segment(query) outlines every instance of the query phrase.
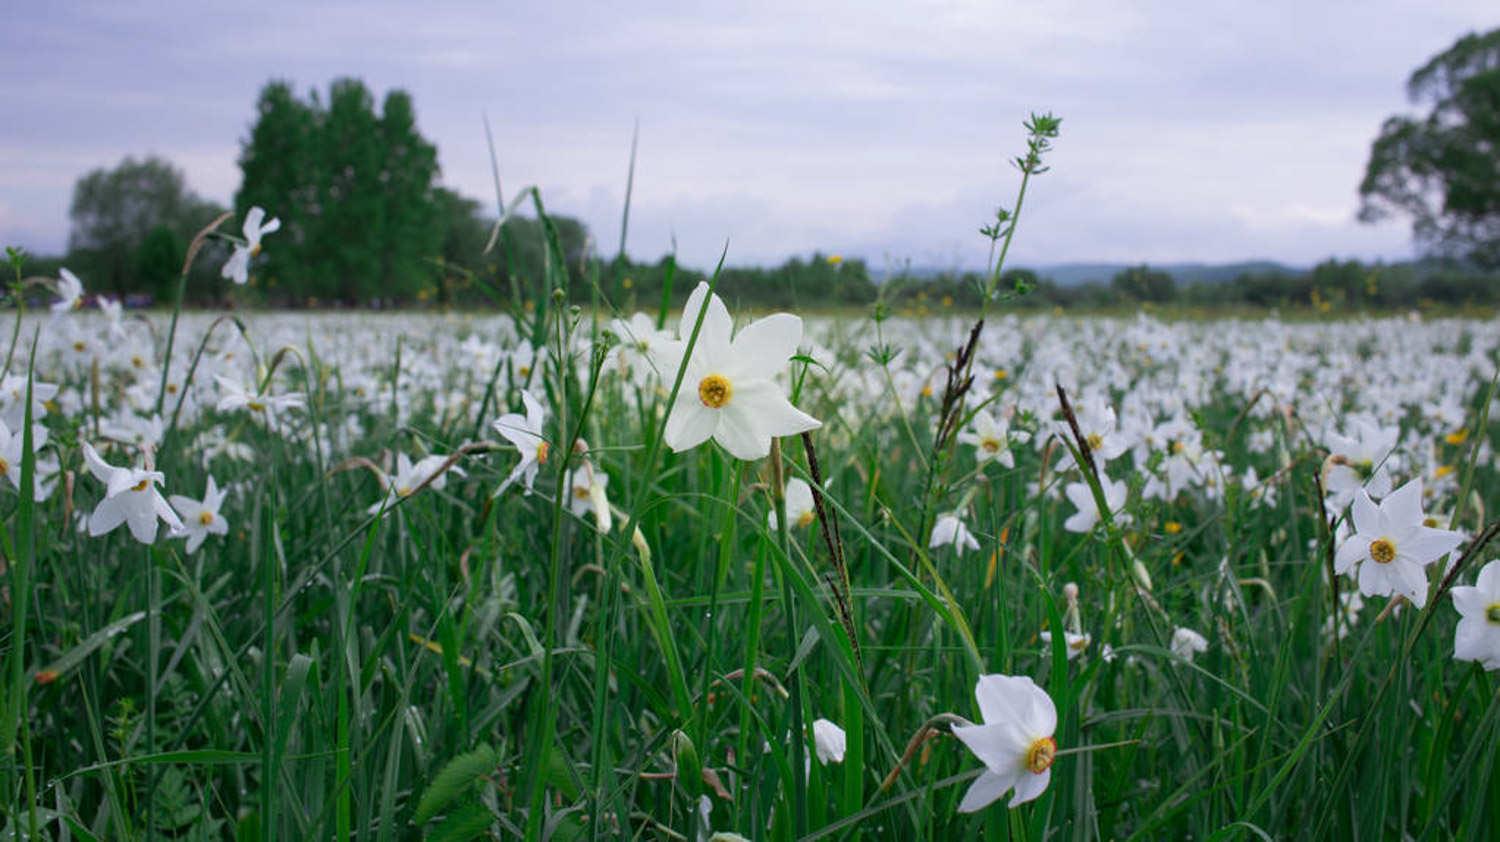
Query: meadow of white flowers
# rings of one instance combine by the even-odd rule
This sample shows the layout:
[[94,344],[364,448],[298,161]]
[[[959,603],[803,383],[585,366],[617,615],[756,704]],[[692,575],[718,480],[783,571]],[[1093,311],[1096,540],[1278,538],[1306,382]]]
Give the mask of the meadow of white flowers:
[[[742,316],[701,285],[678,314],[528,308],[507,314],[185,313],[180,317],[76,308],[86,283],[65,275],[56,308],[21,319],[0,390],[0,471],[7,476],[6,827],[61,838],[266,834],[269,838],[643,835],[648,838],[1002,837],[1155,838],[1225,835],[1483,838],[1500,818],[1494,763],[1500,720],[1500,564],[1487,549],[1498,465],[1492,441],[1500,324],[1491,319],[1400,317],[1222,320],[993,315],[973,334],[974,318]],[[243,278],[254,249],[225,268]]]

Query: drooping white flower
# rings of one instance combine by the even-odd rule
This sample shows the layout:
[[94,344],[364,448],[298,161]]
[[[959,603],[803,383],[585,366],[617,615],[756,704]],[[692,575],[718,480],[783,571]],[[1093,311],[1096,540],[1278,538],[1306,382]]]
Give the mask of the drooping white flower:
[[570,469],[567,474],[568,504],[574,515],[580,517],[589,512],[593,512],[596,524],[601,531],[608,532],[612,525],[612,516],[607,499],[608,474],[594,468],[588,460],[584,459],[579,467]]
[[1425,604],[1428,586],[1425,568],[1458,546],[1465,539],[1461,533],[1428,527],[1423,523],[1421,479],[1408,482],[1377,505],[1363,488],[1357,489],[1351,511],[1354,533],[1337,548],[1334,561],[1335,573],[1357,576],[1360,589],[1365,596],[1403,595],[1419,608]]
[[[1096,501],[1088,484],[1083,482],[1069,483],[1064,490],[1067,498],[1078,510],[1065,521],[1064,527],[1067,531],[1081,533],[1090,531],[1099,521],[1101,516]],[[1124,519],[1120,512],[1126,502],[1127,486],[1123,480],[1115,481],[1101,475],[1100,479],[1106,505],[1118,523]]]
[[992,674],[979,677],[975,692],[983,720],[983,725],[953,726],[952,731],[987,767],[970,786],[958,808],[960,812],[974,812],[992,803],[1009,790],[1015,790],[1009,803],[1012,808],[1038,797],[1047,787],[1057,747],[1053,734],[1057,723],[1056,707],[1050,697],[1029,678]]
[[[821,423],[792,405],[773,378],[785,369],[802,339],[802,319],[782,312],[755,321],[732,336],[732,318],[718,295],[709,295],[707,283],[700,283],[687,300],[679,325],[679,339],[661,341],[656,349],[657,367],[668,379],[685,366],[682,388],[670,412],[663,438],[676,453],[688,450],[712,438],[736,458],[749,461],[767,456],[772,439],[817,429]],[[688,342],[706,301],[707,308],[697,341],[689,358],[684,362]]]
[[1197,654],[1207,650],[1208,642],[1204,636],[1192,629],[1184,627],[1179,627],[1174,630],[1170,645],[1171,652],[1177,657],[1190,660]]
[[106,495],[88,517],[89,534],[96,537],[107,533],[125,523],[136,540],[149,544],[154,543],[157,533],[157,520],[167,523],[172,535],[180,533],[185,527],[155,486],[164,481],[161,472],[130,468],[119,468],[106,463],[89,443],[83,442],[83,454],[90,471],[106,488]]
[[263,209],[257,206],[248,211],[242,227],[245,242],[234,246],[233,252],[222,268],[221,277],[232,280],[236,285],[245,285],[248,281],[250,260],[261,252],[261,240],[264,235],[277,231],[280,227],[279,217],[262,224],[265,214]]
[[55,315],[78,309],[82,306],[82,299],[84,288],[81,281],[76,275],[66,268],[60,268],[56,288],[59,299],[51,305],[51,310]]
[[1458,586],[1451,589],[1454,605],[1461,615],[1455,632],[1454,659],[1478,662],[1486,670],[1500,670],[1500,560],[1492,560],[1482,568],[1474,586]]
[[[784,493],[784,511],[786,523],[789,529],[809,526],[815,520],[815,507],[811,487],[807,482],[799,478],[792,478],[786,481]],[[768,528],[774,530],[776,526],[775,512],[768,512]]]
[[824,765],[843,762],[846,750],[846,733],[841,727],[825,718],[819,718],[814,721],[812,727],[815,751],[818,761]]
[[519,479],[523,481],[526,491],[530,492],[541,466],[545,465],[549,457],[550,443],[545,439],[543,427],[545,420],[545,409],[528,391],[522,390],[521,395],[527,414],[509,413],[501,416],[492,425],[498,434],[514,445],[521,455],[521,460],[502,483],[494,494],[498,496]]
[[933,526],[928,548],[935,548],[948,545],[953,545],[961,556],[968,549],[978,550],[980,545],[964,523],[954,513],[939,515]]
[[209,534],[226,535],[230,524],[218,513],[227,495],[227,490],[220,490],[211,474],[207,480],[207,485],[203,499],[197,500],[181,495],[170,495],[168,499],[172,506],[181,517],[185,531],[175,537],[187,538],[185,553],[190,555],[200,548]]

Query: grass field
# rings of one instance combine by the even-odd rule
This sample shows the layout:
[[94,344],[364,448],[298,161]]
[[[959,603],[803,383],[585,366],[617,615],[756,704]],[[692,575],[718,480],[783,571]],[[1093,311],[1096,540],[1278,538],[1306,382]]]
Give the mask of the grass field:
[[1500,686],[1483,665],[1500,666],[1500,592],[1463,591],[1481,578],[1498,491],[1491,410],[1500,330],[1494,320],[1391,318],[1312,322],[991,316],[976,333],[971,317],[746,319],[699,292],[681,316],[535,307],[497,316],[194,314],[137,318],[70,312],[23,319],[0,396],[5,484],[3,839],[704,838],[1159,839],[1493,838],[1500,821]]

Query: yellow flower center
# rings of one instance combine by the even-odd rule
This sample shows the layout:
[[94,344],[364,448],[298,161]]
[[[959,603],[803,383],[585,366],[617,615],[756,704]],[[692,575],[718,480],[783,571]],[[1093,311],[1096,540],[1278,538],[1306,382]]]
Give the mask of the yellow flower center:
[[1395,544],[1390,538],[1382,537],[1370,543],[1369,551],[1371,559],[1380,564],[1388,564],[1395,560],[1397,553]]
[[251,257],[257,257],[261,252],[262,246],[258,242],[249,248],[249,253]]
[[10,469],[10,466],[7,460],[0,456],[0,473],[8,473]]
[[406,497],[410,495],[413,490],[411,486],[399,486],[396,491],[399,497]]
[[1468,438],[1468,429],[1462,428],[1457,431],[1446,435],[1445,438],[1446,443],[1450,445],[1460,445],[1466,442]]
[[81,353],[85,351],[87,346],[85,342],[81,340],[73,342],[73,346],[74,350]]
[[133,355],[131,358],[131,363],[134,368],[142,368],[146,365],[144,359],[138,355]]
[[518,371],[519,375],[523,378],[529,378],[531,371],[531,367],[523,365],[523,366],[518,367]]
[[265,403],[257,400],[251,400],[246,403],[247,408],[253,411],[258,412],[264,411],[266,407]]
[[590,489],[585,486],[575,486],[573,490],[573,495],[576,499],[585,500],[590,498]]
[[198,519],[201,525],[206,526],[212,524],[214,521],[215,517],[214,513],[207,511],[200,512],[200,514]]
[[1053,764],[1057,751],[1055,739],[1049,736],[1035,740],[1028,749],[1025,758],[1025,766],[1032,773],[1039,774],[1047,770]]
[[733,391],[730,381],[721,374],[709,374],[700,381],[698,388],[699,397],[704,406],[718,410],[728,404],[732,396]]
[[536,462],[541,465],[545,465],[547,461],[550,448],[549,442],[544,441],[538,444],[536,455]]
[[1486,612],[1486,618],[1489,623],[1493,624],[1500,625],[1500,603],[1495,603],[1488,606]]
[[809,510],[801,514],[795,524],[797,527],[801,528],[809,526],[815,520],[815,515],[813,511]]
[[1434,471],[1434,477],[1437,479],[1441,479],[1447,477],[1455,472],[1455,465],[1439,465]]
[[1008,377],[1008,373],[1006,369],[1000,368],[994,370],[993,375],[994,379],[998,381],[1004,380]]
[[143,479],[131,488],[132,491],[139,492],[146,490],[149,484],[149,479]]
[[1102,444],[1102,437],[1097,433],[1091,433],[1086,436],[1086,442],[1090,450],[1097,450],[1101,448]]
[[1167,521],[1164,525],[1165,532],[1172,535],[1179,534],[1182,530],[1182,523],[1175,521]]
[[998,453],[1001,447],[1001,442],[995,438],[983,438],[980,443],[980,447],[986,452],[992,454]]

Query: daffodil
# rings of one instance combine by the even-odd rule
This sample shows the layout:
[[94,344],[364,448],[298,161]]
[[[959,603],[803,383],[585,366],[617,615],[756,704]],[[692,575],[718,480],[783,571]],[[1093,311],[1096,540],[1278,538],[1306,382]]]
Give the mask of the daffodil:
[[1420,479],[1410,481],[1393,492],[1377,505],[1363,488],[1357,489],[1351,509],[1354,533],[1337,548],[1334,561],[1335,573],[1356,575],[1360,589],[1365,596],[1403,595],[1419,608],[1425,604],[1428,586],[1425,568],[1456,548],[1464,539],[1462,533],[1426,526],[1422,508],[1422,485]]
[[[784,508],[785,520],[788,528],[806,527],[815,520],[815,506],[811,487],[807,482],[799,478],[791,478],[786,482],[784,494]],[[771,511],[768,515],[768,529],[776,529],[775,513]]]
[[958,442],[975,447],[975,459],[981,466],[993,460],[1005,468],[1014,468],[1014,456],[1010,449],[1012,437],[1010,433],[1008,421],[1004,418],[997,420],[989,411],[981,410],[975,414],[971,429],[960,433],[958,437]]
[[99,502],[88,518],[89,534],[96,537],[103,535],[125,523],[136,540],[148,544],[155,543],[158,519],[168,526],[172,535],[180,533],[185,526],[155,486],[164,480],[161,472],[131,468],[120,468],[107,464],[89,443],[83,442],[82,448],[85,461],[90,471],[106,488],[105,498]]
[[966,550],[979,548],[979,544],[967,527],[956,515],[951,513],[938,516],[933,526],[929,543],[929,549],[952,544],[961,556]]
[[236,244],[231,255],[222,268],[221,277],[232,280],[235,284],[243,285],[248,282],[250,260],[260,253],[262,236],[280,230],[280,221],[276,217],[264,223],[265,211],[257,205],[248,211],[242,227],[245,242]]
[[[21,431],[13,433],[4,422],[0,420],[0,471],[19,492],[21,482],[21,467],[24,454],[24,437]],[[51,460],[44,460],[38,457],[34,463],[33,496],[34,500],[39,502],[46,499],[50,492],[50,484],[43,479],[57,472],[57,464]],[[47,429],[41,425],[33,425],[33,452],[38,450],[47,442]]]
[[544,434],[545,411],[541,404],[527,391],[522,390],[521,395],[526,411],[525,415],[510,413],[503,415],[492,424],[493,428],[519,451],[521,459],[494,494],[498,496],[518,480],[522,480],[528,492],[532,490],[534,481],[541,467],[547,463],[551,447]]
[[[665,378],[684,368],[683,386],[671,410],[664,432],[665,441],[676,452],[689,450],[712,438],[736,458],[749,461],[767,456],[772,439],[817,429],[821,423],[792,405],[773,378],[785,369],[802,339],[802,319],[784,312],[759,319],[733,334],[731,317],[718,295],[709,295],[707,283],[700,283],[687,301],[679,326],[679,339],[660,341],[656,354],[659,369]],[[687,342],[701,312],[705,312],[701,329],[690,357],[685,360]]]
[[1014,790],[1009,805],[1014,807],[1038,797],[1048,787],[1051,767],[1058,751],[1053,735],[1057,722],[1056,708],[1050,697],[1031,678],[991,674],[979,677],[975,692],[984,724],[954,726],[951,731],[985,764],[985,768],[966,792],[958,808],[960,812],[974,812],[988,806],[1009,790]]
[[83,285],[76,275],[66,268],[60,268],[56,288],[59,299],[51,305],[51,310],[55,315],[79,309],[82,305],[82,298],[84,291]]
[[815,753],[819,762],[824,765],[843,762],[846,751],[846,733],[841,727],[825,718],[819,718],[814,721],[812,727]]
[[[1068,484],[1064,490],[1067,498],[1078,510],[1064,522],[1064,528],[1068,531],[1081,533],[1090,531],[1099,521],[1101,517],[1096,500],[1089,486],[1082,481]],[[1111,480],[1106,476],[1100,476],[1101,484],[1106,505],[1116,521],[1125,519],[1119,513],[1126,503],[1127,487],[1123,480]]]
[[274,424],[278,413],[293,409],[303,408],[305,404],[304,395],[298,391],[277,395],[252,390],[229,378],[222,375],[216,375],[215,378],[220,388],[221,396],[216,406],[217,411],[226,412],[242,410],[248,412],[254,417],[263,418],[268,424]]
[[1461,615],[1455,634],[1454,659],[1478,662],[1486,670],[1500,670],[1500,560],[1491,560],[1481,570],[1474,586],[1460,586],[1452,588],[1451,593],[1455,607]]
[[1207,651],[1208,642],[1204,636],[1192,629],[1184,627],[1179,627],[1174,630],[1170,645],[1171,652],[1178,657],[1189,661],[1197,654]]
[[191,555],[199,549],[209,535],[226,535],[230,525],[219,513],[228,490],[220,490],[211,474],[207,480],[207,485],[203,499],[197,500],[181,495],[172,495],[167,499],[182,519],[184,532],[176,536],[186,538],[185,553]]

